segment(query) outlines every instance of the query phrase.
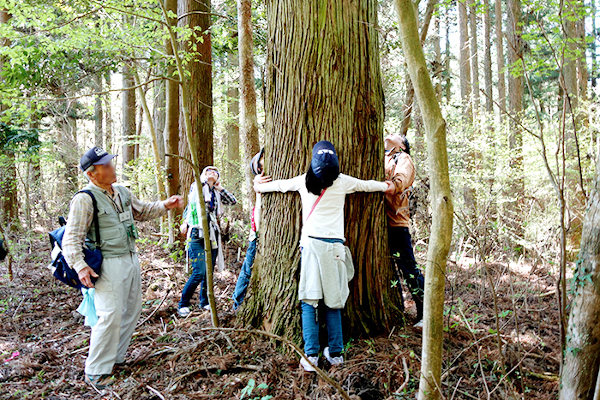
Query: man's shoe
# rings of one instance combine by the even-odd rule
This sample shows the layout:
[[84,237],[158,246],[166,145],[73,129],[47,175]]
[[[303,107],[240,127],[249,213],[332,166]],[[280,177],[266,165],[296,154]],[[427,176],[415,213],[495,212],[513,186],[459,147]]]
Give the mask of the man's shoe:
[[422,330],[424,325],[423,319],[421,319],[421,320],[414,324],[413,327],[418,330]]
[[344,361],[343,356],[339,355],[341,356],[332,357],[330,356],[329,347],[326,347],[323,352],[323,354],[324,356],[331,365],[339,365],[343,363]]
[[305,371],[310,372],[315,372],[316,370],[312,365],[311,366],[307,360],[307,359],[311,361],[316,367],[318,363],[318,356],[311,356],[305,355],[301,358],[300,363],[300,365]]
[[114,383],[114,380],[111,375],[93,375],[85,374],[84,380],[98,390],[103,390]]
[[191,312],[191,311],[189,307],[182,307],[178,309],[178,315],[182,317],[187,317]]

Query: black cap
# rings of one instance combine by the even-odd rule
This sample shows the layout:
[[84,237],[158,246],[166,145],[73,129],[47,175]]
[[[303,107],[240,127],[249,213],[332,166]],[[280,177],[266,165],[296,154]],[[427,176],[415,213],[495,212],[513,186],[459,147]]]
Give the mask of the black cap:
[[103,149],[99,147],[93,147],[86,152],[80,159],[80,168],[84,171],[93,165],[101,165],[108,164],[116,155],[110,154]]

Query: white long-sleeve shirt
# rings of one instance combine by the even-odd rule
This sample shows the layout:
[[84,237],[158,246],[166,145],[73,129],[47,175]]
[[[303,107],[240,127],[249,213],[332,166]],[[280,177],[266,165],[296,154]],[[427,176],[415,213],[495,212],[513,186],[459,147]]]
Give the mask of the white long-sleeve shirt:
[[302,206],[303,224],[300,246],[304,246],[308,237],[345,239],[344,234],[344,206],[346,194],[357,192],[369,192],[384,191],[388,188],[386,183],[373,180],[361,180],[347,175],[341,174],[326,191],[307,221],[309,213],[318,197],[307,190],[305,182],[306,175],[305,174],[286,180],[277,180],[255,186],[259,193],[298,191],[301,197]]

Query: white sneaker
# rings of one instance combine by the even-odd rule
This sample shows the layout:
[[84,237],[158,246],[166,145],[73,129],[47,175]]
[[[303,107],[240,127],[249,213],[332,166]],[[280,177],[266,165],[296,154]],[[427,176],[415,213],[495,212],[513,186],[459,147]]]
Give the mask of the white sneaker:
[[413,327],[419,330],[422,330],[424,325],[424,323],[422,319],[421,320],[414,324]]
[[183,317],[187,317],[191,312],[190,308],[188,307],[182,307],[178,309],[178,312],[179,316]]
[[308,363],[307,359],[315,365],[319,364],[318,363],[318,357],[316,356],[312,357],[312,356],[305,355],[301,358],[300,363],[300,365],[305,371],[310,372],[315,372],[316,370],[313,366]]
[[210,311],[211,309],[210,310],[210,305],[206,305],[202,308],[205,310]]
[[329,351],[329,347],[326,347],[323,352],[323,354],[324,356],[331,365],[338,365],[343,363],[344,361],[343,356],[331,357]]

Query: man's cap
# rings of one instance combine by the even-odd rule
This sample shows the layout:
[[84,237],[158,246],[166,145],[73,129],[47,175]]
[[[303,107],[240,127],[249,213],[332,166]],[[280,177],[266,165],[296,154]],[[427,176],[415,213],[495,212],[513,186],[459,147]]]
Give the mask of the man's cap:
[[110,154],[100,147],[93,147],[87,151],[80,159],[80,168],[84,171],[93,165],[101,165],[108,164],[113,158],[118,156]]
[[335,179],[339,174],[339,162],[335,148],[331,142],[327,141],[320,141],[313,147],[312,154],[311,167],[316,177],[323,180]]

